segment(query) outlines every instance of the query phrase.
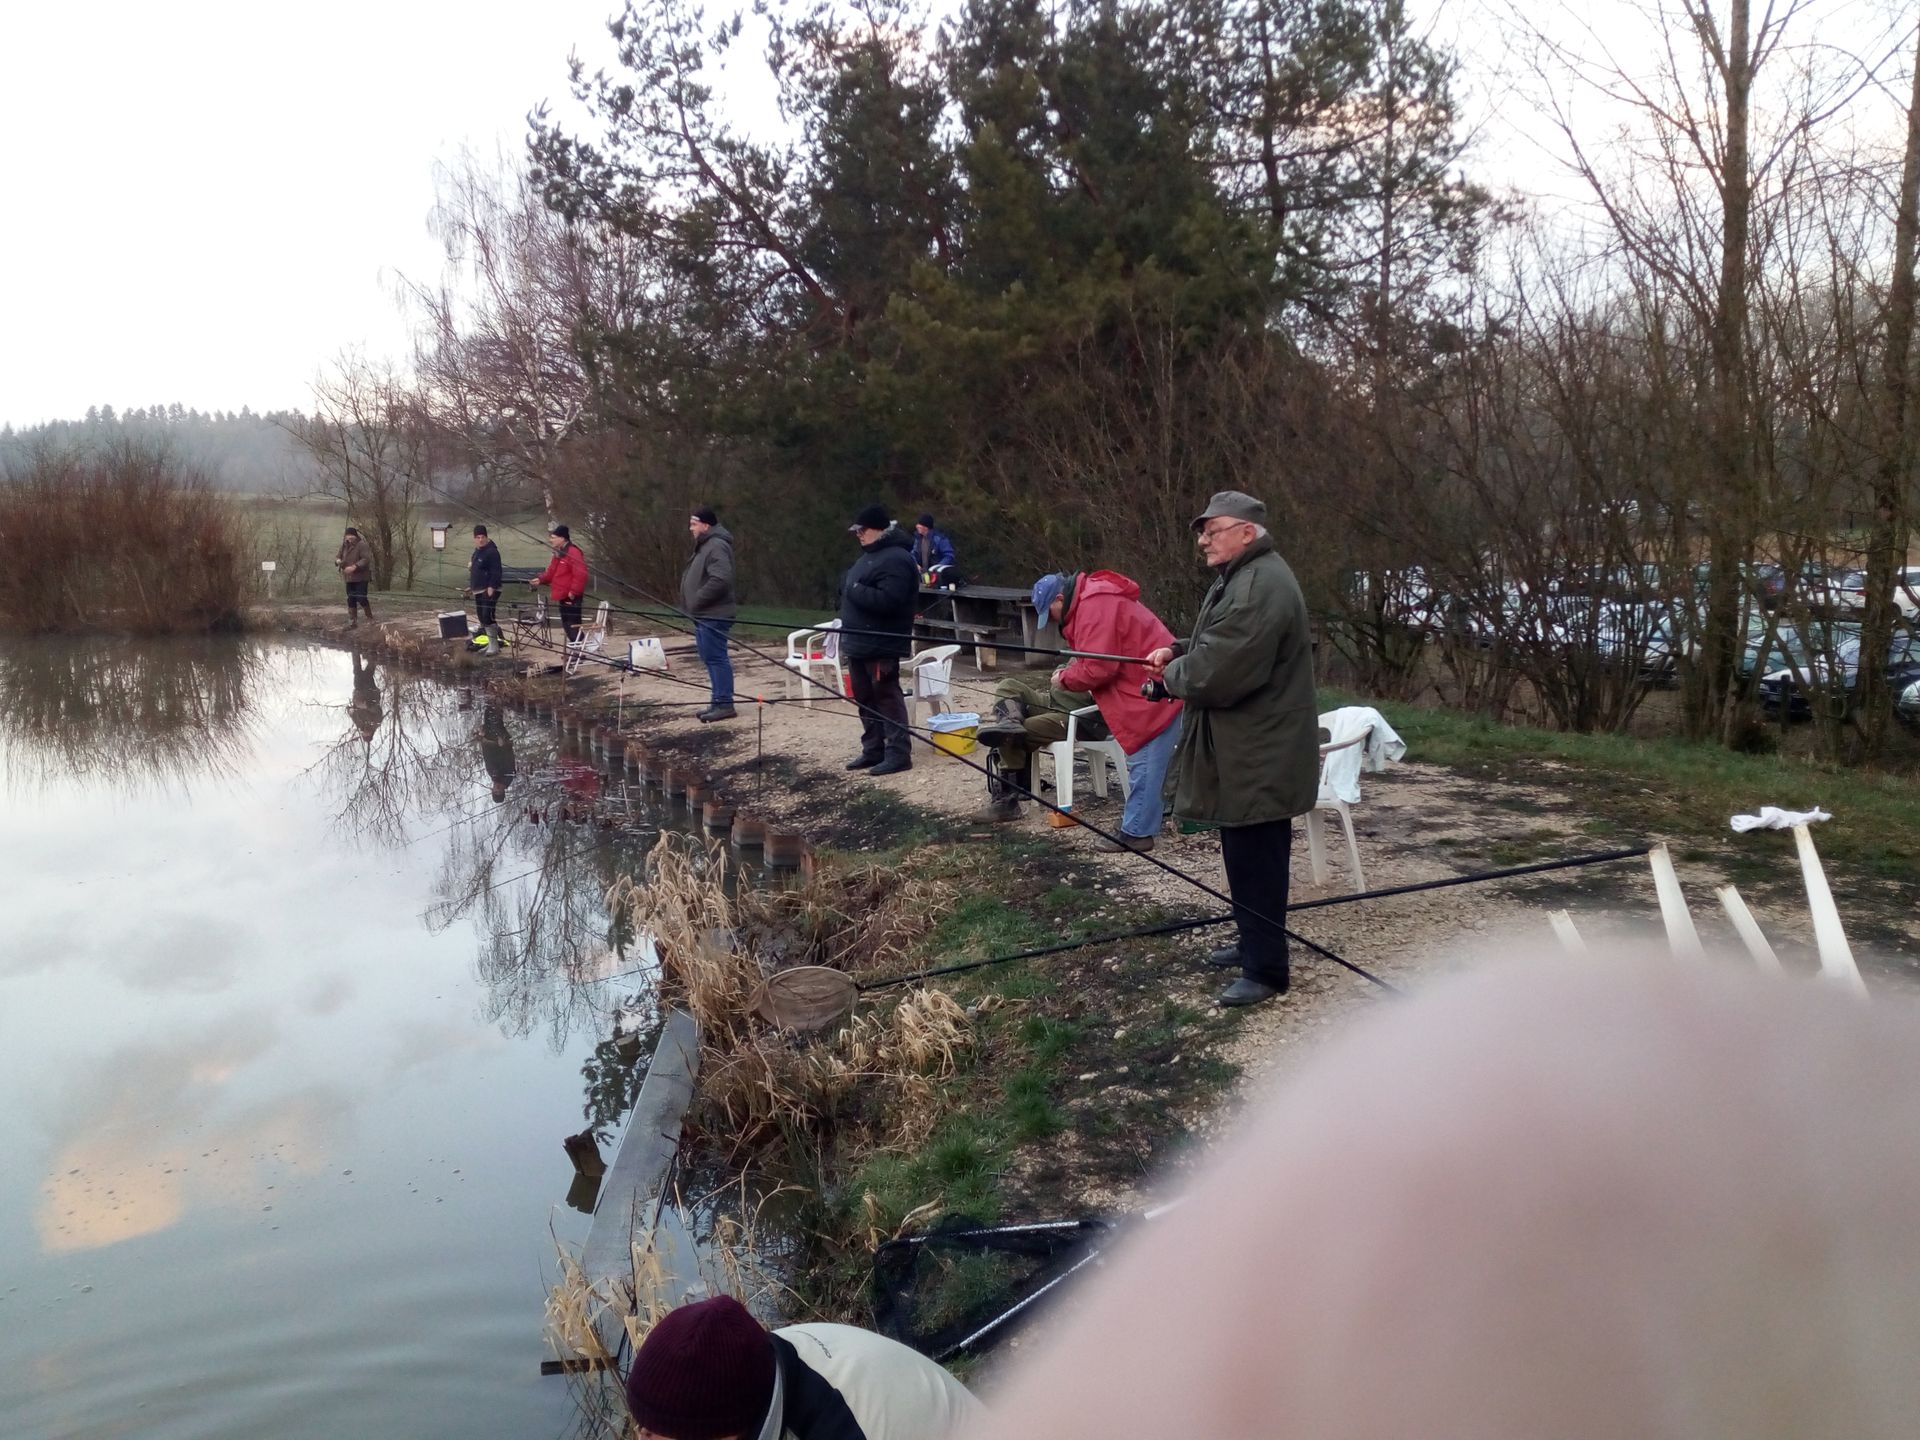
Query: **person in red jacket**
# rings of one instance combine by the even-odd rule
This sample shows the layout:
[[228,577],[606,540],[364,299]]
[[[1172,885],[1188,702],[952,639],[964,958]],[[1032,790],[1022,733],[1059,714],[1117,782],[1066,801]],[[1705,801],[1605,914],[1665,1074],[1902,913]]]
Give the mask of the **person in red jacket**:
[[555,557],[540,574],[529,582],[532,587],[549,584],[553,598],[558,604],[566,637],[570,642],[579,634],[582,618],[582,601],[589,582],[588,568],[582,551],[571,543],[569,527],[562,523],[549,526],[549,541]]
[[[1151,851],[1164,819],[1163,783],[1180,734],[1180,702],[1146,700],[1140,689],[1149,676],[1144,664],[1078,657],[1055,673],[1055,683],[1063,689],[1091,694],[1109,731],[1128,757],[1129,791],[1122,818],[1120,844],[1102,842],[1101,849]],[[1138,583],[1117,572],[1101,571],[1043,576],[1033,587],[1033,603],[1042,629],[1057,623],[1069,649],[1110,655],[1143,657],[1173,641],[1169,628],[1140,601]]]

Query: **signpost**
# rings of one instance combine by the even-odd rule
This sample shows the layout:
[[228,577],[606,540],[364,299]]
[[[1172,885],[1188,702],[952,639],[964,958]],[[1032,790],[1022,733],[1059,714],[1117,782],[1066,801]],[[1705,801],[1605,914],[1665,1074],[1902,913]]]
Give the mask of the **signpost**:
[[277,562],[272,560],[265,560],[260,563],[260,568],[264,572],[268,599],[272,600],[272,588],[273,576],[277,569]]
[[436,553],[436,582],[444,587],[444,558],[450,522],[430,522],[430,528],[433,548]]

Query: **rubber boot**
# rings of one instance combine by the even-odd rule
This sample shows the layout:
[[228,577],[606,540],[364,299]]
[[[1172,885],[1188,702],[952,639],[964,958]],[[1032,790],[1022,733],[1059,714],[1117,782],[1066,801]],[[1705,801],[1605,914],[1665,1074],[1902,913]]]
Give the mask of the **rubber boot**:
[[1026,716],[1025,704],[1017,697],[1009,697],[995,701],[991,719],[976,730],[976,741],[983,745],[995,745],[1025,739],[1024,723]]

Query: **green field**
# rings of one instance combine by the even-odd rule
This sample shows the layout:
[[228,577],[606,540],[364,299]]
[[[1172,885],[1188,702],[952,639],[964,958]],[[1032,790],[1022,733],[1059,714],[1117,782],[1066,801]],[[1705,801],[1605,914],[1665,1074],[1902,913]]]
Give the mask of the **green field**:
[[[242,508],[256,537],[257,559],[277,561],[275,596],[286,599],[332,597],[342,588],[332,563],[349,520],[345,507],[334,501],[254,496],[242,498]],[[506,565],[544,567],[551,554],[542,538],[546,520],[536,512],[508,517],[505,521],[488,519],[457,505],[442,505],[422,510],[412,593],[424,595],[448,594],[464,586],[473,523],[486,523]],[[432,551],[427,527],[443,520],[451,525],[444,555]]]

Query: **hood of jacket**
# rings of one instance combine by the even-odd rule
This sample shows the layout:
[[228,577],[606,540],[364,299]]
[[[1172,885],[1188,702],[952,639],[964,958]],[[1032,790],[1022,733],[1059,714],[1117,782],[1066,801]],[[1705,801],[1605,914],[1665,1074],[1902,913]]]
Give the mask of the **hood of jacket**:
[[1141,593],[1139,585],[1129,577],[1115,572],[1100,570],[1085,573],[1078,577],[1068,609],[1070,613],[1073,604],[1095,596],[1111,596],[1130,601],[1137,601]]
[[890,548],[895,548],[911,551],[912,545],[906,533],[896,525],[891,527],[872,542],[862,544],[861,549],[865,554],[875,554]]
[[715,539],[726,541],[730,546],[733,538],[729,530],[723,525],[715,524],[696,540],[694,548],[696,551]]

